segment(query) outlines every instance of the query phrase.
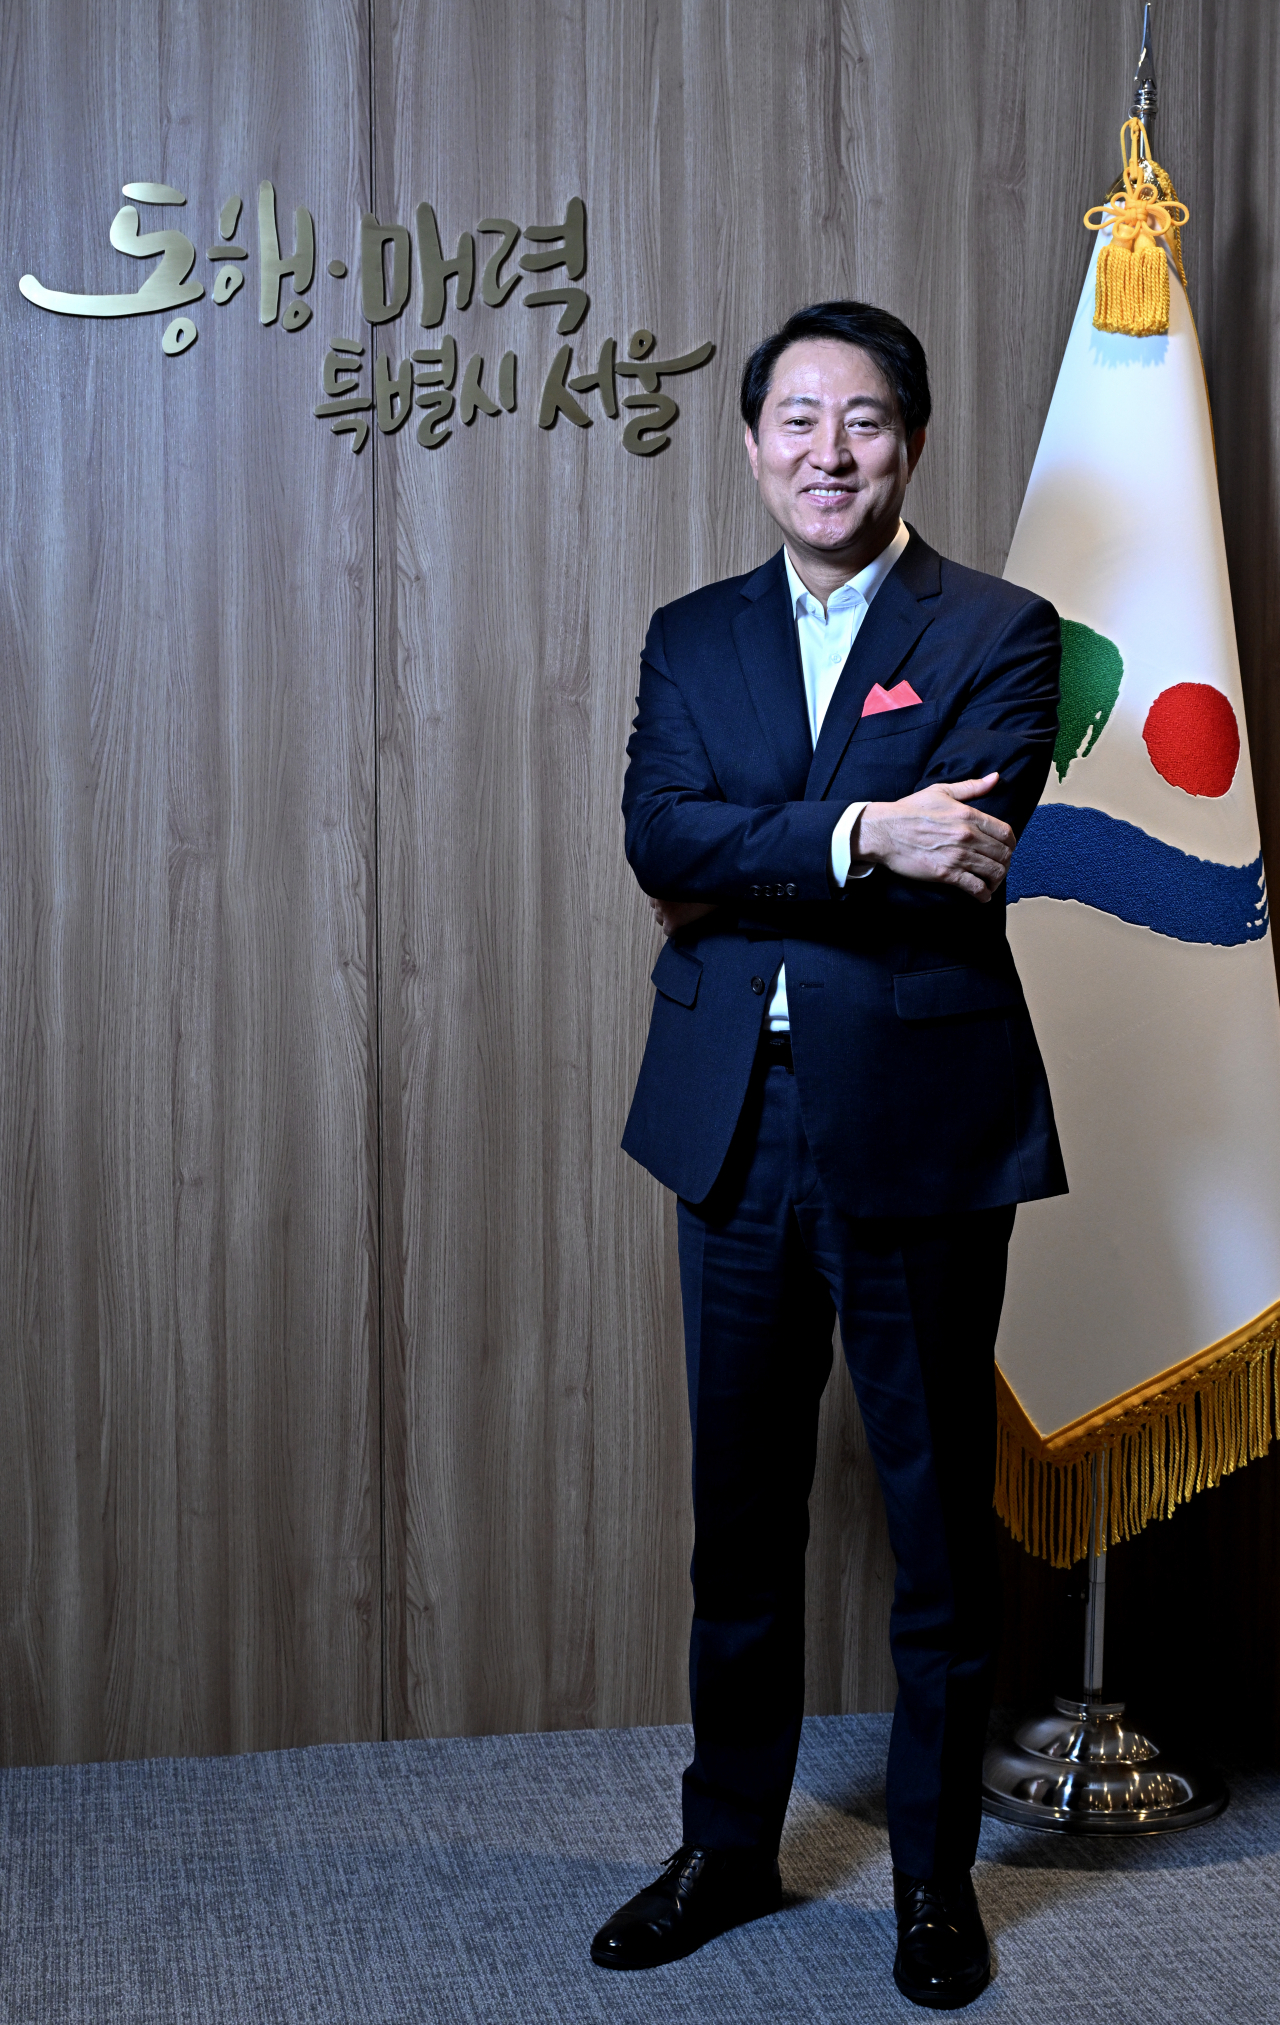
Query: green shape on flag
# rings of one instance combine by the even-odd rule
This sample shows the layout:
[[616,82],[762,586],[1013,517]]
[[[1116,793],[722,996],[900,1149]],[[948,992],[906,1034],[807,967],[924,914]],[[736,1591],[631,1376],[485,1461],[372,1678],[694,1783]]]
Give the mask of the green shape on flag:
[[1062,654],[1059,726],[1053,757],[1060,782],[1073,762],[1092,751],[1114,708],[1123,677],[1123,660],[1113,641],[1079,622],[1062,619]]

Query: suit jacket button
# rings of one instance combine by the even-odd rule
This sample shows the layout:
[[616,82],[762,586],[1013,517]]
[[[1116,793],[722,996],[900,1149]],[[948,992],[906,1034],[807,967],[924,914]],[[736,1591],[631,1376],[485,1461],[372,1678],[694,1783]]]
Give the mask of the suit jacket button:
[[757,885],[753,885],[750,889],[750,898],[757,899],[761,897],[761,888]]
[[796,884],[793,882],[786,885],[786,897],[793,898],[797,897],[797,893],[798,889]]
[[758,976],[754,976],[751,980],[751,988],[754,994],[758,995],[762,995],[765,989],[765,984],[764,979]]

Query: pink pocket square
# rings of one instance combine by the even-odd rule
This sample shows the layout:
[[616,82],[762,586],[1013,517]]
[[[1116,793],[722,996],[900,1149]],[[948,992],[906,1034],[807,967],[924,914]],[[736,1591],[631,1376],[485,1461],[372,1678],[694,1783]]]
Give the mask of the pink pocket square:
[[908,681],[904,679],[887,691],[878,683],[873,685],[864,704],[862,716],[868,716],[921,704],[921,700]]

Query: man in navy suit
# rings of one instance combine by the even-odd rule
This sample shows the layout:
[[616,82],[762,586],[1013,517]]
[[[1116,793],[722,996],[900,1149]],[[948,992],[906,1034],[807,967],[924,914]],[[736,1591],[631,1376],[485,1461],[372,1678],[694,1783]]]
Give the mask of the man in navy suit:
[[741,383],[747,452],[762,502],[782,531],[785,547],[758,570],[701,589],[656,613],[646,640],[623,802],[628,859],[668,936],[653,973],[657,999],[623,1147],[676,1194],[694,1467],[694,1604],[690,1672],[695,1749],[683,1783],[684,1842],[663,1873],[596,1934],[592,1959],[619,1968],[651,1967],[781,1902],[777,1855],[803,1717],[804,1558],[818,1414],[836,1318],[885,1500],[898,1569],[890,1631],[899,1684],[887,1776],[900,1990],[930,2008],[967,2004],[989,1977],[988,1946],[970,1877],[979,1828],[981,1760],[1000,1619],[992,1508],[995,1436],[993,1359],[1015,1204],[1066,1189],[1046,1079],[1005,933],[1003,882],[1015,841],[1041,795],[1056,735],[1060,642],[1057,615],[1041,598],[942,558],[900,518],[931,410],[920,342],[895,318],[869,305],[837,301],[799,312],[750,357]]

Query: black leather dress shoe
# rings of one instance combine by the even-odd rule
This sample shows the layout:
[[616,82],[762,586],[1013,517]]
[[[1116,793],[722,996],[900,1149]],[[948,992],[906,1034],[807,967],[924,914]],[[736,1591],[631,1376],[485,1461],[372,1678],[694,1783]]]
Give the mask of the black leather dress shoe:
[[892,1971],[897,1988],[911,2001],[926,2008],[951,2009],[964,2007],[982,1992],[990,1978],[990,1951],[969,1872],[947,1882],[919,1879],[894,1869],[894,1901],[899,1943]]
[[682,1844],[655,1881],[625,1903],[596,1934],[591,1945],[591,1958],[597,1965],[617,1969],[645,1969],[682,1958],[719,1933],[777,1909],[781,1902],[781,1881],[776,1860],[750,1852],[706,1850]]

